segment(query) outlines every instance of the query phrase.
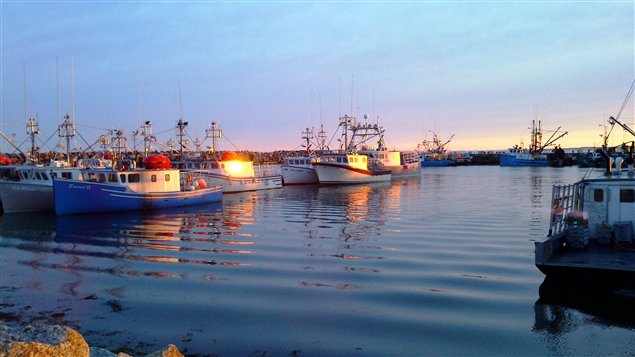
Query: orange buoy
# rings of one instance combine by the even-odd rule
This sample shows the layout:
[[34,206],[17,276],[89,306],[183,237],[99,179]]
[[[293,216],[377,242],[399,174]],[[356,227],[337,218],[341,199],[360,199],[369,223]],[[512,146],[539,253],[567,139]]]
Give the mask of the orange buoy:
[[199,178],[197,181],[198,187],[202,189],[205,189],[207,185],[206,181],[202,178]]

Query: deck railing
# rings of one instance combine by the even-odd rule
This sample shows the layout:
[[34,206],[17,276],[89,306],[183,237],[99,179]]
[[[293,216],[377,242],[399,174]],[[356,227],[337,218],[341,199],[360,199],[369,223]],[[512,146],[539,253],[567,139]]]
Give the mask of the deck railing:
[[552,206],[550,219],[549,236],[557,234],[567,229],[565,219],[568,213],[582,210],[583,188],[584,187],[582,182],[577,183],[568,185],[556,185],[553,187],[551,203]]

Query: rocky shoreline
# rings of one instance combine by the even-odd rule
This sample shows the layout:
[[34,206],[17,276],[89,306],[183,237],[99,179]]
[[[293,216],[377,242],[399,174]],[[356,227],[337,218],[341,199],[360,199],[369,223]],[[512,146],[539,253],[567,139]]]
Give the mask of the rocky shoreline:
[[[20,357],[24,356],[39,357],[51,356],[86,357],[135,357],[122,352],[115,353],[103,348],[89,346],[83,336],[78,332],[70,327],[58,325],[30,325],[18,327],[11,327],[0,320],[0,357]],[[148,354],[146,357],[185,357],[175,345],[170,344],[159,351]]]

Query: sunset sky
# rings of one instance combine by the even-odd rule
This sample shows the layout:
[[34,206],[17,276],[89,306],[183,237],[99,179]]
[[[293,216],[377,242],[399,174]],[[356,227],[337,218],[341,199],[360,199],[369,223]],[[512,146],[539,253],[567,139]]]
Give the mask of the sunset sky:
[[[302,129],[324,124],[331,139],[341,115],[377,117],[385,128],[388,147],[410,151],[435,131],[444,139],[454,134],[449,150],[500,150],[529,140],[529,128],[533,119],[541,120],[546,137],[559,126],[570,133],[558,142],[564,147],[601,145],[602,122],[610,116],[616,116],[635,77],[634,1],[562,2],[471,1],[467,2],[280,2],[258,1],[234,2],[60,2],[1,2],[1,131],[21,144],[25,139],[25,96],[27,101],[26,115],[39,117],[41,142],[53,136],[47,145],[55,147],[57,120],[67,113],[74,114],[79,133],[90,142],[113,127],[131,133],[149,119],[155,134],[163,143],[175,135],[175,126],[180,117],[189,122],[189,137],[202,139],[211,121],[219,122],[227,140],[221,142],[221,149],[264,151],[298,148]],[[619,119],[635,128],[632,97]],[[619,128],[613,129],[612,144],[630,138]],[[2,151],[12,150],[0,139]],[[76,147],[86,145],[77,138]]]

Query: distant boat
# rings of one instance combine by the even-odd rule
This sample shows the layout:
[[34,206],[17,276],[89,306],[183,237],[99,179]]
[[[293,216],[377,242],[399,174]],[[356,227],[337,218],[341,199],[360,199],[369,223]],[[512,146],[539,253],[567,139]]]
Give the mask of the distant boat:
[[165,208],[186,206],[216,202],[222,200],[222,190],[221,186],[208,187],[204,180],[191,173],[182,173],[176,169],[170,169],[170,162],[168,158],[163,156],[149,156],[145,162],[145,168],[124,170],[100,168],[88,169],[82,169],[80,179],[63,180],[57,179],[53,180],[55,210],[57,215],[64,215],[97,212],[109,212],[143,210],[155,210]]
[[530,147],[526,149],[518,145],[508,149],[508,151],[499,155],[499,162],[500,166],[549,166],[551,162],[548,157],[544,152],[544,150],[547,146],[551,145],[557,140],[567,134],[567,132],[561,133],[559,136],[555,137],[560,128],[556,129],[544,145],[542,143],[542,135],[541,122],[538,120],[538,126],[536,126],[536,121],[533,119],[531,133],[531,142]]
[[417,150],[419,153],[421,167],[443,167],[455,165],[455,161],[451,154],[446,147],[451,141],[454,136],[454,134],[450,136],[447,140],[443,141],[436,132],[433,132],[433,140],[424,140],[419,144]]
[[389,181],[391,180],[391,171],[387,169],[381,169],[376,165],[376,161],[369,160],[368,156],[355,153],[343,154],[333,153],[335,154],[325,154],[321,155],[315,160],[313,164],[321,184],[350,184]]

